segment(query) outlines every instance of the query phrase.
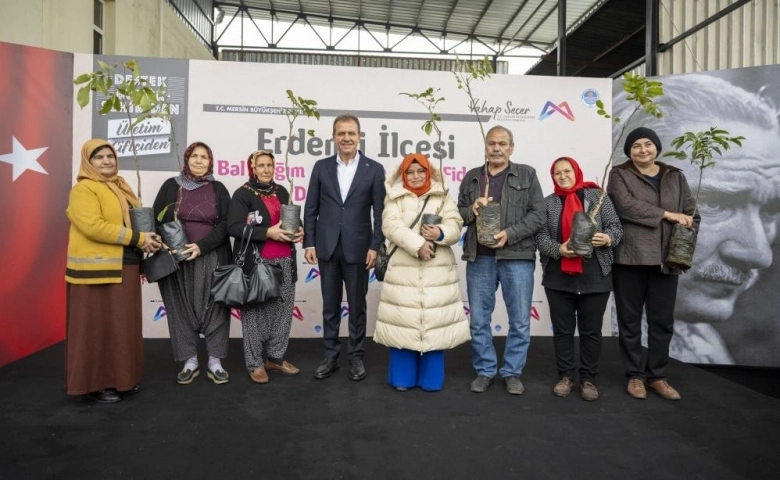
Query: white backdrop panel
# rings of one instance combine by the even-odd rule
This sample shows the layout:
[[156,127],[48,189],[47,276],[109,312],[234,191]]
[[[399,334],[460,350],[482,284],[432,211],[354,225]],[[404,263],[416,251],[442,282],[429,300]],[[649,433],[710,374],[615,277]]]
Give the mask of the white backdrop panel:
[[[323,114],[321,121],[300,118],[294,129],[315,129],[315,136],[294,143],[289,166],[295,181],[294,202],[303,205],[312,166],[316,160],[335,153],[331,140],[333,118],[340,113],[354,113],[360,118],[363,135],[361,151],[384,165],[387,170],[397,167],[404,154],[419,151],[426,153],[444,152],[444,171],[454,199],[465,171],[481,164],[484,150],[479,127],[465,92],[459,90],[452,73],[345,67],[258,64],[193,60],[189,62],[186,140],[179,139],[181,152],[192,141],[203,141],[212,147],[215,157],[215,175],[232,193],[247,179],[246,158],[255,149],[273,150],[279,163],[277,181],[283,184],[283,161],[289,125],[281,109],[289,107],[286,90],[317,101]],[[607,79],[539,77],[497,75],[483,82],[475,82],[476,108],[484,120],[484,130],[500,124],[514,132],[515,150],[511,160],[535,166],[545,195],[552,192],[552,182],[548,173],[551,162],[562,155],[577,158],[588,180],[600,175],[611,148],[611,122],[595,115],[594,95],[611,105],[611,82]],[[300,254],[292,337],[312,337],[321,336],[321,301],[318,267],[307,265]],[[436,109],[442,117],[443,144],[440,150],[432,147],[437,138],[427,136],[420,128],[426,116],[424,108],[400,92],[419,93],[430,87],[441,89],[437,95],[446,98]],[[144,285],[144,336],[149,337],[168,337],[165,310],[156,285]],[[539,268],[537,266],[531,330],[534,335],[552,334]],[[142,172],[144,202],[150,205],[163,181],[175,172],[146,171]],[[368,334],[373,335],[375,315],[381,284],[371,276],[368,303]],[[493,320],[493,334],[504,335],[508,324],[500,291]],[[231,324],[231,337],[242,335],[236,311]],[[460,264],[461,288],[467,313],[464,261]],[[135,172],[123,171],[123,176],[135,186]],[[342,324],[342,335],[347,335],[346,322]],[[462,247],[456,246],[456,254],[459,258]],[[143,72],[144,59],[138,59]],[[348,307],[344,300],[344,316]]]

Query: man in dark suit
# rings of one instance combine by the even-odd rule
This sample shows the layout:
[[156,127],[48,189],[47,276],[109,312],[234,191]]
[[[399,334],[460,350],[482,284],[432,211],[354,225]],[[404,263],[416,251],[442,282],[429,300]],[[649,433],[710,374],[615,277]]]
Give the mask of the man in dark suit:
[[[358,148],[360,141],[360,122],[354,115],[340,115],[333,122],[333,139],[337,149],[337,155],[317,161],[312,170],[304,211],[304,238],[305,258],[309,264],[319,263],[323,305],[323,330],[325,358],[315,372],[315,378],[325,379],[339,369],[341,306],[344,287],[346,291],[349,311],[349,340],[348,344],[349,378],[355,381],[363,380],[366,376],[363,359],[366,330],[366,298],[370,270],[374,267],[378,250],[383,240],[381,221],[385,195],[384,170],[381,164],[362,155]],[[373,229],[371,216],[373,210]]]

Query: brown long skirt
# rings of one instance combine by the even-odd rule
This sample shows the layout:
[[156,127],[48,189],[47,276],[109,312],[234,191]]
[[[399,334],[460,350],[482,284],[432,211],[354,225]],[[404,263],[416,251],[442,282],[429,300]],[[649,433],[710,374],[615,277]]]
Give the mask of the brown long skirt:
[[119,391],[129,390],[139,383],[142,375],[143,359],[140,265],[123,265],[122,283],[116,284],[84,285],[67,284],[66,362],[66,389],[68,395],[80,395],[104,389],[113,388]]

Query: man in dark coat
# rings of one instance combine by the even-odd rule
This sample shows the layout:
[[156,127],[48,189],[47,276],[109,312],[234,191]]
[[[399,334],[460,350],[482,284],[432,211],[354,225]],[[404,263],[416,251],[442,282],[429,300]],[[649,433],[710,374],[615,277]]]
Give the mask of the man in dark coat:
[[323,304],[323,331],[325,358],[315,372],[315,378],[322,379],[329,377],[339,368],[341,304],[345,286],[349,310],[349,340],[348,344],[349,378],[355,381],[363,380],[366,376],[363,359],[366,330],[366,298],[370,270],[374,267],[378,250],[383,240],[381,221],[385,195],[384,170],[381,164],[364,156],[358,149],[360,141],[360,120],[352,115],[340,115],[333,122],[333,138],[338,154],[317,161],[313,167],[304,210],[304,238],[305,258],[309,264],[319,263]]

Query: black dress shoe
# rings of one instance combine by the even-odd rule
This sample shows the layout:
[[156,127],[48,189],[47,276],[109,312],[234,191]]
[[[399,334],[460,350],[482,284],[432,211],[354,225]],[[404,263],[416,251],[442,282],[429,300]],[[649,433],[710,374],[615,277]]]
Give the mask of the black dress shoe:
[[131,395],[139,393],[141,389],[139,384],[138,386],[138,384],[129,390],[123,391],[118,391],[119,396],[126,395]]
[[355,381],[360,381],[366,378],[366,373],[364,365],[362,359],[354,358],[349,361],[350,366],[349,371],[349,379]]
[[118,394],[115,389],[105,389],[94,392],[88,393],[86,396],[87,398],[96,402],[106,404],[115,403],[121,401],[121,398]]
[[324,379],[329,377],[340,368],[339,360],[335,358],[326,357],[321,363],[316,370],[314,376],[318,379]]

